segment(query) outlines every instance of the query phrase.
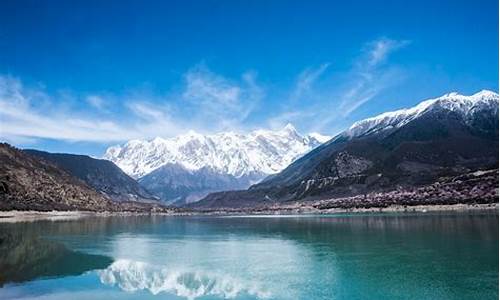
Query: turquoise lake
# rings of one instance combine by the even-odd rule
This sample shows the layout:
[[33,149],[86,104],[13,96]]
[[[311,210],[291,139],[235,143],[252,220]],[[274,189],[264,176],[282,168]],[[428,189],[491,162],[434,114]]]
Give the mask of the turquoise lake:
[[498,211],[480,212],[361,214],[321,216],[183,217],[100,217],[61,221],[44,221],[21,223],[0,223],[0,299],[275,299],[498,299],[498,272],[499,266]]

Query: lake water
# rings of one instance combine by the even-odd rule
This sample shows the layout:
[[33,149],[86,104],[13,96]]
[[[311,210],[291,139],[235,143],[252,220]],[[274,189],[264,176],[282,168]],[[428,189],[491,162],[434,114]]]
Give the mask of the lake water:
[[186,299],[222,299],[226,298],[247,299],[498,299],[498,212],[452,213],[401,214],[368,214],[323,216],[257,217],[128,217],[88,218],[70,221],[43,221],[28,223],[0,224],[0,299]]

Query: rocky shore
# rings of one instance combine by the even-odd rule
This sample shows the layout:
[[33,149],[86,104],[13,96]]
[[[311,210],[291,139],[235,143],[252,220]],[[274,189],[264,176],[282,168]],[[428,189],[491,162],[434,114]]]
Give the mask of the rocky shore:
[[498,213],[499,207],[499,203],[491,203],[487,204],[460,204],[438,205],[422,205],[408,206],[394,205],[381,208],[372,207],[370,208],[339,208],[319,209],[309,206],[291,206],[273,207],[251,210],[230,210],[194,211],[180,211],[168,213],[162,212],[147,213],[141,212],[102,212],[102,213],[87,211],[0,211],[0,223],[29,222],[44,220],[53,221],[60,221],[75,220],[88,217],[108,217],[145,216],[149,215],[160,216],[236,216],[253,215],[258,216],[283,215],[315,215],[354,213],[404,213],[413,212],[418,213],[435,212],[458,211],[490,211]]

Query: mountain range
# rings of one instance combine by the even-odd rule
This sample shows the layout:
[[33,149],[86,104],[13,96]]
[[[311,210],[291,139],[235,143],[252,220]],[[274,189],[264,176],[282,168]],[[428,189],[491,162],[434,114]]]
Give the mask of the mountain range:
[[478,170],[498,169],[498,94],[488,91],[482,91],[471,96],[450,93],[438,98],[425,101],[414,107],[386,113],[354,123],[351,127],[294,162],[278,174],[271,176],[246,190],[212,193],[191,207],[245,207],[299,201],[330,199],[429,185],[446,176],[458,175]]
[[77,209],[103,211],[111,209],[113,205],[111,201],[96,191],[87,186],[84,182],[72,176],[52,163],[28,154],[21,150],[12,147],[6,144],[0,144],[0,160],[1,164],[0,173],[1,188],[0,191],[0,208],[3,210],[72,210]]
[[167,203],[175,203],[180,204],[193,202],[205,196],[211,192],[227,190],[244,189],[272,174],[279,172],[296,159],[330,139],[330,137],[317,134],[301,135],[291,124],[287,124],[283,129],[274,131],[270,130],[258,130],[245,134],[227,132],[211,135],[204,135],[192,132],[170,139],[156,138],[150,141],[132,140],[121,146],[114,146],[107,149],[104,158],[113,162],[129,175],[137,179],[141,185]]
[[464,203],[496,203],[498,199],[498,149],[499,135],[498,94],[490,91],[482,91],[471,96],[450,93],[434,99],[427,100],[414,107],[386,113],[354,123],[351,127],[332,138],[316,135],[301,136],[290,124],[278,131],[259,130],[246,134],[226,133],[203,135],[192,132],[172,139],[157,138],[150,141],[131,141],[123,145],[109,148],[105,155],[109,160],[92,158],[84,155],[56,154],[33,150],[21,150],[4,143],[0,143],[0,210],[73,210],[129,212],[174,212],[164,204],[182,205],[194,210],[275,209],[321,209],[383,207],[394,205],[445,204]]
[[154,200],[152,196],[139,187],[136,181],[126,175],[110,161],[93,159],[87,156],[64,154],[54,154],[38,151],[17,149],[5,143],[0,143],[0,210],[36,210],[40,211],[63,210],[78,210],[102,212],[110,211],[119,212],[149,212],[153,211],[164,212],[172,211]]
[[143,187],[135,180],[126,174],[112,162],[107,160],[93,158],[85,155],[81,155],[58,153],[52,153],[35,150],[24,150],[24,152],[51,162],[63,169],[73,176],[85,182],[86,184],[102,194],[107,196],[115,201],[125,201],[154,202],[158,199]]

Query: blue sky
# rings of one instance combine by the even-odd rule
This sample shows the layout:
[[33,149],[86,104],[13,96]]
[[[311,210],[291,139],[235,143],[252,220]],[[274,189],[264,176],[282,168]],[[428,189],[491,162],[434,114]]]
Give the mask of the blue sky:
[[483,89],[498,90],[498,1],[25,1],[0,1],[0,138],[17,146],[100,156],[107,146],[135,138],[170,137],[191,130],[208,133],[230,130],[245,132],[257,128],[279,128],[290,121],[302,133],[314,131],[329,135],[337,133],[357,120],[383,112],[413,105],[423,100],[454,91],[471,94]]

